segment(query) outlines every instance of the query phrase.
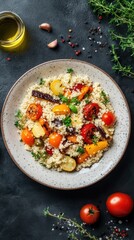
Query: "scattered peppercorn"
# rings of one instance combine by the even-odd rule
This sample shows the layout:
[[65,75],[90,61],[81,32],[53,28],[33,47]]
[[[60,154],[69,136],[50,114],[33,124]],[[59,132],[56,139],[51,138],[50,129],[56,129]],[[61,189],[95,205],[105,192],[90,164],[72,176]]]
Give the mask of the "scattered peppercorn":
[[7,61],[11,61],[11,58],[9,57],[6,58]]

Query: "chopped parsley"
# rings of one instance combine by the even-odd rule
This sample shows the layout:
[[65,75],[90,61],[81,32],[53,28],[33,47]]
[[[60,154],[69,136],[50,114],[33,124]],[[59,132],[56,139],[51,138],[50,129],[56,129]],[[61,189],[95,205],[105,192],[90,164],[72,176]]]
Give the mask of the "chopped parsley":
[[31,153],[35,160],[41,160],[39,159],[45,160],[47,156],[46,152],[39,152],[39,151],[36,153],[35,153],[32,151]]
[[99,138],[95,135],[93,135],[92,140],[93,144],[97,145],[97,143],[99,140]]
[[45,81],[43,78],[41,78],[39,84],[40,85],[44,85]]
[[71,68],[69,68],[68,70],[67,68],[67,73],[73,74],[74,72],[75,71]]
[[102,99],[102,103],[105,105],[110,102],[109,98],[104,91],[101,91],[100,95]]
[[73,103],[77,105],[78,104],[80,104],[80,101],[76,98],[78,97],[73,97],[70,102],[71,103]]
[[63,119],[62,120],[63,124],[67,127],[68,127],[72,125],[71,117],[69,116],[68,116]]
[[22,125],[18,119],[17,122],[16,120],[14,124],[19,130],[23,129],[23,123]]
[[15,115],[15,117],[21,119],[23,115],[22,114],[20,110],[19,109]]
[[18,110],[15,115],[16,119],[15,123],[14,124],[19,130],[23,129],[24,125],[24,121],[22,121],[23,114],[22,114],[20,110]]
[[69,99],[68,98],[61,94],[59,96],[60,100],[64,103],[67,103],[68,105]]
[[90,100],[86,99],[85,102],[86,104],[90,103]]
[[79,146],[77,150],[77,152],[81,153],[82,155],[84,152],[84,148],[80,146]]

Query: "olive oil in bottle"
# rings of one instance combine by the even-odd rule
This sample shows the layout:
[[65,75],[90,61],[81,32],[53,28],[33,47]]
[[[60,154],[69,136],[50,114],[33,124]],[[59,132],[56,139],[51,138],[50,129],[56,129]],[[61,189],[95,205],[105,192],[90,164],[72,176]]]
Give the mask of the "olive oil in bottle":
[[6,49],[11,50],[17,47],[23,42],[25,34],[25,28],[24,24],[18,15],[15,14],[11,12],[1,12],[0,15],[0,46]]

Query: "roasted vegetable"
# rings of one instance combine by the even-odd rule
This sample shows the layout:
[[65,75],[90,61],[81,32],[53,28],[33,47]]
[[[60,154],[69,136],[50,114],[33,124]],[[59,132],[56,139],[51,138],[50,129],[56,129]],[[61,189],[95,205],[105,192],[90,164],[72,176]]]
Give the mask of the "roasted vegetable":
[[61,80],[55,80],[51,82],[50,87],[50,88],[53,93],[53,94],[58,96],[59,94],[63,94],[63,86]]
[[22,130],[21,134],[21,138],[24,143],[30,146],[32,146],[34,143],[34,137],[32,132],[27,128],[26,128]]
[[68,141],[73,143],[77,143],[78,141],[77,140],[77,136],[73,135],[71,135],[67,137]]
[[108,143],[105,139],[105,141],[100,141],[96,144],[89,144],[85,146],[87,153],[91,156],[95,155],[97,152],[105,149],[108,147]]
[[35,145],[39,147],[43,147],[44,145],[44,143],[42,139],[40,138],[36,138],[35,141]]
[[89,155],[86,150],[85,152],[78,156],[77,161],[78,164],[80,164],[87,160],[87,159],[89,156]]
[[33,135],[37,138],[43,137],[45,134],[45,132],[43,128],[39,122],[35,122],[34,126],[32,130]]
[[53,107],[52,111],[57,115],[66,115],[70,114],[70,110],[68,106],[65,104],[59,104],[61,105],[57,105]]
[[62,140],[62,135],[61,135],[58,133],[54,132],[50,134],[49,137],[49,144],[53,147],[58,148],[60,144],[60,143]]
[[61,165],[62,170],[69,172],[70,172],[74,171],[76,167],[76,163],[75,159],[72,158],[68,156],[65,156],[64,159],[64,161]]
[[32,96],[46,100],[50,102],[56,103],[60,103],[60,100],[59,99],[55,99],[50,95],[46,93],[41,92],[37,90],[33,90],[32,92]]
[[31,119],[32,121],[36,121],[37,120],[41,117],[42,113],[42,106],[40,104],[32,103],[28,106],[26,113],[27,118]]

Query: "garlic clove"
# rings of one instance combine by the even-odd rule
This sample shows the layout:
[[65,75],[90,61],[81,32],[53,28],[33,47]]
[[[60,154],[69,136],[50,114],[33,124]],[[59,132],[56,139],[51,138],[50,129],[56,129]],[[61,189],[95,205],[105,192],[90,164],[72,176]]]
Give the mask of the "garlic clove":
[[47,45],[49,49],[50,48],[54,48],[57,47],[58,43],[57,39],[55,39],[55,40],[51,42]]
[[43,24],[39,25],[39,28],[45,30],[49,32],[51,32],[52,28],[52,26],[48,23],[41,23]]

